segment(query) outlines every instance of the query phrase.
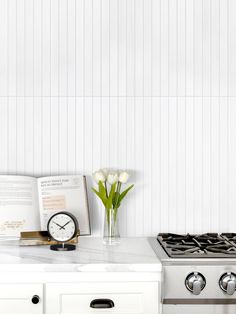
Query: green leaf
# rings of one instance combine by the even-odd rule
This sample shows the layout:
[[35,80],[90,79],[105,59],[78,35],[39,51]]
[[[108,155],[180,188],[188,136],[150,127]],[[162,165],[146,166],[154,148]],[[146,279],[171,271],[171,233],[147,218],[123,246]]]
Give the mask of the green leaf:
[[130,186],[125,190],[121,193],[118,201],[117,208],[120,206],[121,202],[127,194],[134,186],[134,184],[133,184]]
[[116,189],[116,183],[113,183],[111,187],[109,196],[107,200],[106,207],[108,209],[112,208],[114,194]]
[[100,180],[98,184],[99,190],[100,195],[104,198],[107,198],[106,194],[106,190],[105,187],[101,181]]
[[92,190],[101,200],[104,206],[106,207],[106,205],[107,199],[102,196],[104,195],[100,195],[102,194],[95,189],[93,187]]
[[114,208],[117,204],[119,199],[120,193],[116,191],[114,194],[112,203],[113,205]]

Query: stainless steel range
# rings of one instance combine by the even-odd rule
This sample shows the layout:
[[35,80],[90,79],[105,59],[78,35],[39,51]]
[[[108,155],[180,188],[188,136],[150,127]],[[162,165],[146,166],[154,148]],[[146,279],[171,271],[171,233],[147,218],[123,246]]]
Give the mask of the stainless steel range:
[[168,233],[161,233],[154,239],[151,240],[153,248],[160,259],[163,266],[162,298],[163,308],[163,314],[182,314],[186,313],[217,314],[227,314],[236,313],[236,234],[228,233],[216,234],[218,233],[210,233],[199,235],[180,235]]

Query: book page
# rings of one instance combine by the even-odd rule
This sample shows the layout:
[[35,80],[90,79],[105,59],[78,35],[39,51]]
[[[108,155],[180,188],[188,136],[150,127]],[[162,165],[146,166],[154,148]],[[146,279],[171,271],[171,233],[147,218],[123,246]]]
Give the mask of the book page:
[[32,231],[39,230],[40,226],[39,221],[39,215],[37,195],[37,182],[35,178],[31,177],[22,176],[0,175],[0,236],[19,237],[21,231]]
[[41,224],[41,230],[43,231],[47,230],[47,224],[50,217],[57,212],[62,211],[68,211],[74,215],[77,219],[79,224],[80,234],[83,235],[90,234],[90,229],[88,209],[86,187],[85,180],[84,176],[78,175],[74,175],[72,176],[58,176],[39,178],[38,181],[39,205],[40,216]]

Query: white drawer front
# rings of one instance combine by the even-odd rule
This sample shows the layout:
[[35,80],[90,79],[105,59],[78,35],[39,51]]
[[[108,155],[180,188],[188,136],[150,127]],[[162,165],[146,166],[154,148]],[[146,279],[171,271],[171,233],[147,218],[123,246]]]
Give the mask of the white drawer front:
[[[47,314],[77,314],[96,313],[101,314],[105,313],[136,314],[158,314],[158,283],[141,283],[137,282],[135,283],[102,283],[58,284],[47,284],[46,287],[47,309]],[[93,308],[90,306],[91,302],[96,299],[100,300],[105,299],[111,300],[114,304],[114,307],[110,308]]]
[[[0,284],[0,313],[3,314],[43,314],[43,284]],[[32,299],[35,295],[39,297],[37,304],[33,304]]]
[[[109,308],[105,309],[106,313],[112,312],[121,313],[144,313],[144,299],[142,294],[133,294],[129,293],[125,294],[117,292],[116,294],[107,292],[102,294],[98,293],[73,295],[62,295],[61,303],[62,305],[62,313],[78,313],[78,308],[81,313],[83,313],[89,310],[92,312],[97,312],[98,309],[94,309],[90,308],[90,304],[92,300],[100,299],[100,300],[104,299],[108,299],[114,301],[114,308],[109,309]],[[101,309],[98,310],[101,311]]]

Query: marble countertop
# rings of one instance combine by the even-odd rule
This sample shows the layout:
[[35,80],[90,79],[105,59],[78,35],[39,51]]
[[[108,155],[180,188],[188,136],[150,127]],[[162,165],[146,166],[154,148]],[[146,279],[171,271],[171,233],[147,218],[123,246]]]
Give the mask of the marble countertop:
[[20,247],[17,241],[0,241],[0,265],[1,271],[9,270],[20,271],[60,271],[95,272],[99,271],[124,272],[130,271],[149,272],[161,272],[161,264],[151,247],[147,238],[121,238],[120,245],[109,246],[103,245],[102,238],[90,237],[80,237],[79,242],[75,251],[63,252],[51,251],[48,246]]

